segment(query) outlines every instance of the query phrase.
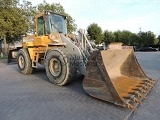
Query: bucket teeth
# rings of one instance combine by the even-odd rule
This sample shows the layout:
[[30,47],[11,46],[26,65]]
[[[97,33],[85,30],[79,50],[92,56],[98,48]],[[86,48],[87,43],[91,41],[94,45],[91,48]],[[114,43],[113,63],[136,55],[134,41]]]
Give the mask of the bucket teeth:
[[134,102],[141,104],[142,102],[138,99],[135,97],[133,98],[132,98]]
[[143,88],[139,87],[141,88],[134,88],[131,90],[137,90],[143,93],[147,93],[146,92]]
[[146,93],[146,92],[143,88],[139,88],[139,89],[142,93]]
[[148,90],[149,89],[146,85],[142,84],[144,85],[136,85],[136,87],[140,87],[145,89]]
[[155,82],[151,81],[147,81],[152,84]]
[[129,103],[128,104],[127,102],[126,107],[130,109],[137,110],[135,109],[137,108]]
[[144,98],[142,99],[147,98],[141,94],[140,91],[136,91],[133,93],[131,94],[135,94],[137,97]]
[[147,82],[143,83],[149,87],[152,87],[153,85],[153,83]]
[[142,89],[143,88],[147,90],[150,88],[145,85],[142,85]]
[[138,92],[137,91],[136,95],[141,98],[145,99],[146,97],[141,94]]
[[152,87],[152,84],[148,83],[147,82],[147,86]]
[[138,83],[142,85],[143,84],[144,86],[144,84],[149,87],[152,87],[154,84],[154,80],[144,80],[146,81],[142,83]]
[[140,100],[135,97],[135,95],[131,95],[133,96],[130,96],[130,99],[135,102],[140,103],[138,104],[142,103]]
[[151,80],[145,80],[148,82],[153,85],[155,80],[149,79]]

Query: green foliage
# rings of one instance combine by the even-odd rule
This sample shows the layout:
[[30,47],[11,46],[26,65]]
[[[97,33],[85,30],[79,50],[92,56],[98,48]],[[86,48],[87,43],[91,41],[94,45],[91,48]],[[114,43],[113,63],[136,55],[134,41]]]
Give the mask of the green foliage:
[[158,42],[157,44],[160,44],[160,36],[159,34],[157,38]]
[[138,35],[140,35],[139,38],[139,42],[140,46],[144,46],[153,45],[155,42],[156,38],[153,32],[149,31],[147,32],[142,32]]
[[124,31],[117,30],[119,31],[114,32],[115,37],[115,41],[117,42],[121,42],[125,44],[126,45],[130,45],[145,46],[152,45],[156,43],[157,43],[157,41],[153,32],[150,31],[146,32],[141,32],[137,34],[133,33],[129,31],[123,30]]
[[87,31],[90,37],[90,39],[95,40],[95,43],[98,44],[102,43],[104,37],[103,34],[101,27],[97,26],[99,25],[95,23],[93,23],[88,26]]
[[133,33],[129,32],[131,31],[124,30],[122,31],[118,30],[114,32],[115,38],[116,43],[117,42],[121,42],[125,44],[126,45],[130,45],[132,42]]
[[131,40],[130,41],[130,45],[135,46],[139,46],[139,38],[138,34],[132,33]]
[[[76,27],[75,20],[67,13],[66,13],[62,5],[54,3],[51,4],[46,2],[45,0],[44,1],[43,3],[36,5],[38,6],[33,6],[31,2],[24,0],[22,4],[19,3],[19,0],[0,0],[0,38],[4,38],[4,41],[6,41],[9,43],[16,41],[14,40],[19,40],[22,38],[19,36],[29,33],[33,33],[35,27],[33,19],[35,15],[45,10],[49,10],[54,12],[57,13],[62,14],[67,16],[67,28],[69,33],[75,31],[77,26]],[[88,26],[87,31],[90,39],[95,40],[96,44],[102,43],[103,41],[107,45],[112,42],[122,42],[127,45],[133,45],[144,46],[156,44],[160,41],[160,34],[156,40],[156,38],[153,32],[150,31],[146,32],[141,32],[137,34],[131,32],[126,30],[121,31],[119,30],[112,32],[107,30],[103,32],[101,28],[95,23],[93,23]]]
[[66,15],[68,19],[67,20],[67,24],[68,32],[70,33],[76,30],[76,26],[75,21],[69,14],[65,12],[64,7],[59,4],[53,3],[51,4],[44,2],[36,6],[33,6],[32,3],[26,0],[23,0],[23,3],[21,4],[20,5],[19,0],[0,0],[0,9],[1,13],[0,18],[0,38],[4,38],[5,42],[10,43],[20,39],[21,37],[19,36],[26,34],[33,33],[35,30],[34,19],[33,19],[35,15],[45,10],[49,10],[60,14]]
[[33,34],[35,30],[34,20],[34,16],[35,16],[37,12],[36,11],[36,7],[32,5],[32,3],[28,1],[24,0],[23,1],[22,5],[21,3],[20,5],[21,11],[22,9],[23,14],[26,18],[26,19],[25,23],[26,22],[28,26],[27,34]]
[[115,37],[115,42],[120,42],[120,41],[119,37],[121,32],[122,31],[118,30],[113,33]]
[[154,44],[158,44],[159,43],[159,39],[157,38],[155,38],[154,43]]
[[103,40],[106,46],[110,44],[111,42],[115,42],[115,34],[114,36],[113,32],[106,30],[104,32],[104,39]]
[[4,37],[11,38],[6,40],[7,42],[11,42],[15,40],[16,39],[11,39],[15,37],[15,36],[17,37],[23,34],[25,34],[28,28],[28,26],[26,22],[26,16],[23,15],[23,11],[18,7],[18,0],[1,0],[0,3],[1,6],[0,7],[1,14],[0,17],[0,35],[3,39]]
[[150,31],[146,32],[141,32],[141,31],[137,34],[131,32],[127,30],[119,31],[121,30],[114,31],[114,32],[106,30],[103,33],[102,30],[96,23],[92,23],[94,24],[90,24],[87,29],[88,34],[91,40],[95,40],[96,44],[98,44],[104,42],[106,46],[112,42],[121,42],[126,45],[139,46],[147,46],[151,45],[158,44],[158,43],[160,40],[160,34],[157,39],[153,32]]
[[160,40],[160,35],[156,38]]
[[127,45],[130,45],[132,38],[131,40],[132,36],[132,33],[130,31],[124,30],[123,30],[120,35],[119,37],[121,42]]
[[76,31],[77,27],[76,23],[75,25],[75,20],[73,20],[73,19],[69,14],[65,14],[67,17],[67,27],[68,33],[72,33],[72,32]]

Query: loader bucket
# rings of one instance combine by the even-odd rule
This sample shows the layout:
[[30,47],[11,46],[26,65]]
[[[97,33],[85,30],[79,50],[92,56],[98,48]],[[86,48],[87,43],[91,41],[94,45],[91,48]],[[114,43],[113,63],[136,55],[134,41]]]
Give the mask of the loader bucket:
[[91,55],[88,61],[86,68],[86,75],[83,81],[83,87],[86,92],[90,95],[96,98],[113,103],[115,104],[133,109],[135,109],[137,106],[143,99],[151,89],[156,82],[156,80],[154,80],[146,76],[136,59],[133,49],[110,49],[108,50],[98,51],[94,51]]

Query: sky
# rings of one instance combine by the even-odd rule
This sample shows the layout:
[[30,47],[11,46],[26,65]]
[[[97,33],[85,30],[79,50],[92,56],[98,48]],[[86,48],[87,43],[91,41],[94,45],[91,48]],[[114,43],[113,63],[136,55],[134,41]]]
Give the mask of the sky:
[[[55,3],[60,3],[63,7],[65,10],[65,12],[71,15],[78,27],[77,28],[87,29],[88,26],[93,23],[97,23],[102,29],[104,32],[104,30],[108,30],[113,32],[119,30],[128,30],[134,33],[138,33],[140,30],[144,32],[151,31],[156,35],[160,35],[160,14],[159,16],[160,10],[160,0],[46,0],[46,2],[50,4]],[[43,0],[27,0],[31,2],[32,2],[33,5],[36,5],[40,3],[43,3]]]

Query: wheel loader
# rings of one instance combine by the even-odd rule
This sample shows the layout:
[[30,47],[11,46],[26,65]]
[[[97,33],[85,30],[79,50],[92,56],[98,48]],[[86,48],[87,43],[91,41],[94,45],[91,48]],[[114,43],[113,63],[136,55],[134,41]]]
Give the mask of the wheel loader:
[[36,31],[34,35],[28,36],[23,38],[22,47],[15,49],[10,51],[8,55],[8,62],[11,62],[13,58],[17,59],[17,62],[20,72],[25,75],[30,74],[38,67],[38,63],[44,65],[46,72],[47,76],[52,83],[58,85],[62,86],[67,84],[76,78],[75,76],[78,74],[85,76],[83,80],[83,87],[86,92],[93,97],[97,98],[101,100],[106,101],[128,108],[135,109],[137,105],[141,103],[156,82],[156,81],[146,76],[139,64],[132,48],[124,46],[120,43],[112,43],[107,50],[101,50],[103,51],[93,49],[93,48],[86,36],[85,30],[81,29],[78,31],[78,35],[67,34],[67,25],[66,23],[67,17],[50,11],[45,11],[35,16],[35,23]]

